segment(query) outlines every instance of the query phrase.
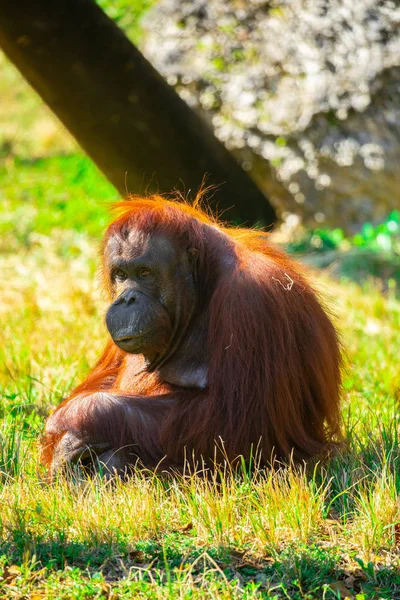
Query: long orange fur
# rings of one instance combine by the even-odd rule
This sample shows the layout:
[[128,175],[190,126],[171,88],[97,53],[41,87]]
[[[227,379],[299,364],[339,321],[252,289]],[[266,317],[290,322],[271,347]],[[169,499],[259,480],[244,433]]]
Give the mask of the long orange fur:
[[[225,455],[230,461],[241,455],[247,457],[257,448],[260,460],[266,464],[272,456],[304,458],[320,454],[333,441],[340,437],[339,397],[340,387],[340,349],[335,329],[302,270],[296,262],[268,242],[265,232],[225,227],[198,207],[154,196],[147,198],[135,197],[117,204],[118,216],[108,229],[104,243],[115,233],[132,228],[151,234],[162,232],[198,250],[198,278],[201,304],[207,306],[209,368],[207,390],[177,389],[162,381],[156,373],[131,374],[131,358],[109,341],[101,358],[87,378],[56,411],[50,418],[52,425],[43,442],[43,461],[50,466],[57,446],[67,428],[83,429],[88,438],[106,439],[116,448],[135,445],[135,456],[152,469],[160,460],[181,469],[186,457],[194,454],[207,460],[215,455],[215,447],[223,445]],[[104,393],[121,399],[113,409],[108,406]],[[133,407],[129,418],[123,408],[128,405]],[[111,293],[106,275],[105,288]]]

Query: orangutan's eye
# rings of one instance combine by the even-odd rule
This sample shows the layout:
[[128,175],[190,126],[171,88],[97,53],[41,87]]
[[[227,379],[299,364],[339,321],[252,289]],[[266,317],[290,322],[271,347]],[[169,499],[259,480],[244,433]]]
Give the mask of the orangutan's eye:
[[146,277],[150,275],[151,275],[151,270],[146,267],[140,267],[138,271],[138,276],[141,277]]
[[127,274],[121,269],[113,269],[111,277],[113,282],[117,283],[121,283],[127,280]]

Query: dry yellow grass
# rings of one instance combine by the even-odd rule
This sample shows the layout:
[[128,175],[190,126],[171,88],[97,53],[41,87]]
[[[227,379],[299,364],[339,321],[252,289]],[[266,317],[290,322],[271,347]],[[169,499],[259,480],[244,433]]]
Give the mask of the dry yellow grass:
[[[46,412],[79,381],[98,355],[106,336],[103,321],[104,305],[96,276],[97,246],[88,236],[71,231],[54,230],[52,236],[34,235],[28,249],[0,255],[0,269],[3,275],[0,291],[0,313],[2,322],[0,384],[3,393],[0,465],[3,476],[0,486],[0,547],[3,554],[3,578],[0,582],[0,597],[11,598],[13,593],[30,594],[37,588],[47,598],[189,598],[202,597],[227,598],[338,598],[345,586],[351,598],[395,598],[400,591],[399,570],[400,528],[398,419],[400,302],[373,289],[364,293],[355,285],[334,283],[326,279],[317,279],[336,315],[347,355],[343,403],[344,422],[349,446],[327,464],[304,469],[279,467],[268,472],[233,478],[228,471],[217,483],[194,477],[166,482],[140,471],[129,483],[108,484],[99,480],[46,484],[38,464],[37,440]],[[7,570],[13,562],[17,565],[14,575]]]

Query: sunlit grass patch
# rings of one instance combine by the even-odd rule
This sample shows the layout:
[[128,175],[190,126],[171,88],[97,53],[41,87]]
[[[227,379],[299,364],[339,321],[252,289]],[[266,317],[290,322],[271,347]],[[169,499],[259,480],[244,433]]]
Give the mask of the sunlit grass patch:
[[[330,460],[322,464],[291,466],[275,465],[269,471],[233,476],[228,469],[213,480],[196,477],[169,479],[138,471],[128,483],[98,480],[60,480],[50,486],[39,464],[38,442],[47,413],[82,379],[98,356],[106,338],[103,297],[97,276],[99,239],[108,219],[107,207],[94,198],[98,188],[100,201],[111,199],[108,188],[96,183],[96,171],[86,166],[73,185],[72,181],[81,159],[65,157],[54,161],[53,185],[67,195],[61,205],[55,195],[46,197],[44,183],[34,184],[23,199],[11,182],[1,218],[0,289],[0,557],[0,598],[24,597],[67,598],[288,598],[299,599],[380,598],[395,599],[400,596],[400,472],[399,409],[400,303],[392,292],[382,294],[378,288],[336,283],[317,275],[315,284],[322,289],[339,328],[345,352],[343,399],[343,426],[346,442]],[[37,168],[38,182],[51,163],[11,167],[19,183]],[[60,167],[70,166],[69,176]],[[64,187],[64,177],[72,177]]]
[[398,569],[399,554],[396,544],[395,520],[399,518],[395,500],[393,475],[377,477],[368,484],[364,475],[359,474],[358,487],[341,490],[354,498],[352,514],[339,513],[334,517],[334,504],[328,502],[329,480],[318,481],[321,473],[282,467],[276,471],[232,478],[228,472],[212,481],[194,476],[171,480],[138,471],[129,482],[106,483],[98,478],[82,481],[60,479],[51,486],[32,475],[21,474],[1,487],[0,501],[3,508],[0,531],[3,540],[2,548],[8,558],[5,574],[12,563],[18,566],[11,578],[30,589],[39,581],[48,594],[56,583],[68,598],[64,585],[69,581],[78,589],[88,585],[94,595],[105,587],[112,593],[133,592],[158,594],[150,597],[167,597],[171,590],[180,597],[205,593],[212,588],[218,598],[244,597],[239,593],[258,592],[269,598],[335,598],[335,590],[348,588],[349,593],[364,590],[371,597],[395,598],[399,588]]
[[[399,454],[397,396],[397,371],[393,362],[399,343],[395,332],[399,322],[399,304],[393,299],[383,298],[376,289],[363,294],[358,287],[324,282],[331,299],[346,349],[346,367],[344,391],[344,421],[347,443],[329,463],[306,468],[277,468],[251,477],[232,478],[229,473],[215,481],[191,477],[175,482],[138,472],[130,482],[113,486],[97,480],[71,483],[62,480],[49,487],[39,467],[37,442],[46,413],[83,377],[104,344],[103,303],[96,275],[98,243],[82,233],[54,230],[52,236],[41,236],[18,256],[8,253],[1,255],[1,269],[8,275],[0,293],[3,334],[1,342],[2,435],[0,513],[1,550],[7,559],[3,584],[5,598],[11,585],[30,593],[36,589],[45,590],[49,597],[71,598],[71,592],[91,597],[103,593],[140,597],[201,597],[212,593],[217,598],[255,597],[286,598],[338,598],[336,584],[347,580],[351,594],[369,592],[367,598],[393,598],[399,589]],[[59,248],[71,245],[75,252],[63,254]],[[379,324],[372,331],[366,326],[371,318]],[[387,333],[384,344],[379,335],[381,329]],[[17,564],[16,572],[6,570]]]
[[[28,249],[40,242],[41,236],[52,234],[57,239],[54,229],[58,229],[68,236],[68,230],[73,230],[78,234],[100,236],[108,220],[110,203],[118,199],[118,194],[111,184],[103,177],[91,161],[83,155],[76,154],[31,160],[16,158],[0,164],[0,200],[2,208],[0,215],[0,252],[7,253]],[[57,250],[61,255],[68,256],[77,252],[72,243],[63,243],[57,244]]]

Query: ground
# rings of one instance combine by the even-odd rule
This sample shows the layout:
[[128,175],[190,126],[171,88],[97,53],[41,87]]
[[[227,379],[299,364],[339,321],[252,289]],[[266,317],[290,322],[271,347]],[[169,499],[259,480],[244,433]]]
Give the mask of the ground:
[[334,282],[319,274],[316,278],[340,330],[346,358],[343,394],[343,422],[348,445],[337,458],[311,469],[279,468],[268,473],[233,478],[226,472],[222,485],[193,478],[168,483],[141,472],[129,483],[110,486],[100,481],[48,484],[38,462],[38,441],[46,415],[83,377],[100,352],[106,337],[103,300],[97,275],[99,239],[109,218],[109,206],[117,195],[86,157],[77,153],[35,160],[11,159],[0,168],[0,185],[3,207],[0,225],[0,306],[2,330],[0,345],[0,472],[0,598],[195,598],[199,597],[234,598],[400,598],[400,465],[398,408],[400,377],[398,368],[400,305],[392,288],[384,295],[376,287]]

